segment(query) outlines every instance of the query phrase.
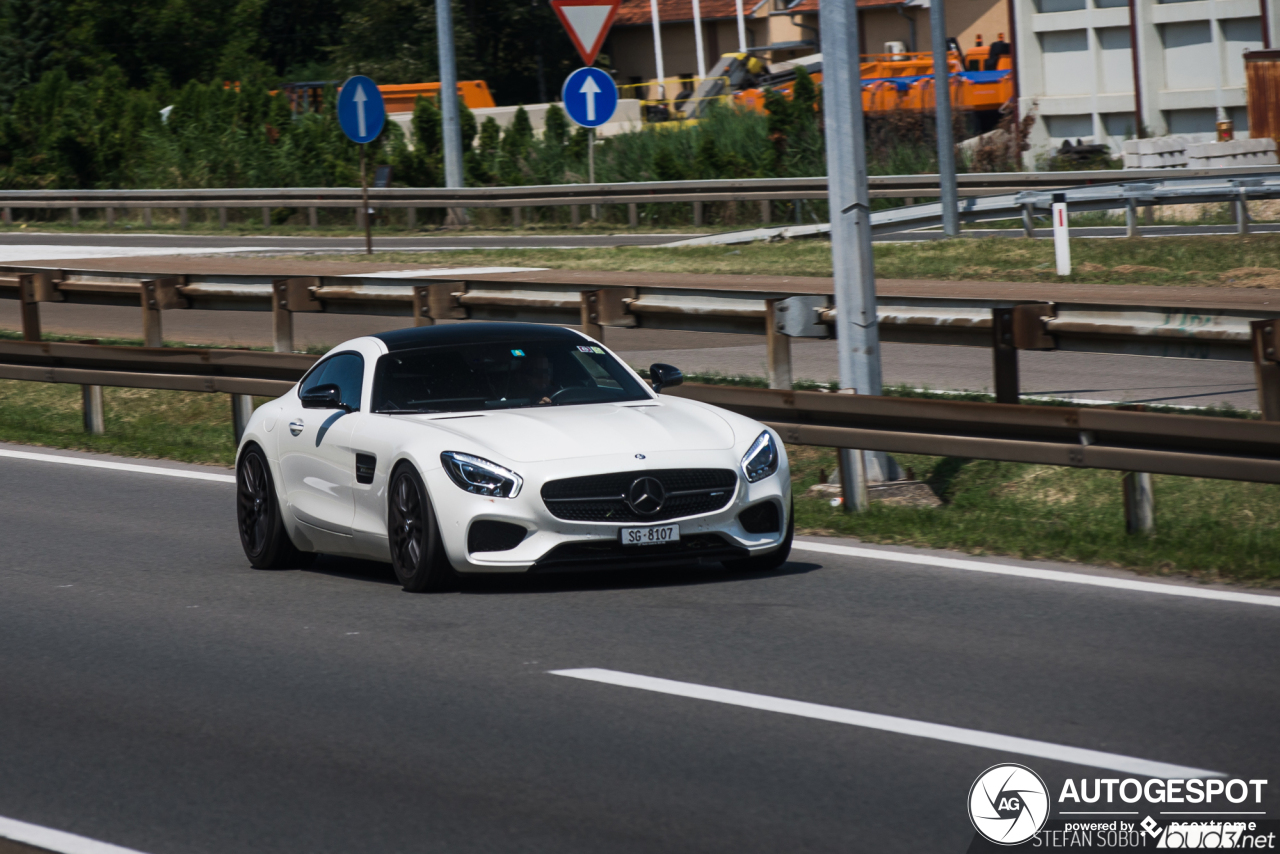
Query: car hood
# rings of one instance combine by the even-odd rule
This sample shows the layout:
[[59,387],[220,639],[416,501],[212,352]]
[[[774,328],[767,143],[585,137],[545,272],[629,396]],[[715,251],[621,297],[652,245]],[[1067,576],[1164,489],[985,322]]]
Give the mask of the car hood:
[[714,411],[676,399],[668,399],[642,404],[619,405],[603,404],[517,409],[434,417],[410,416],[413,420],[460,437],[456,450],[480,452],[480,445],[513,462],[532,462],[623,453],[652,453],[671,450],[719,450],[731,448],[736,438],[729,424]]

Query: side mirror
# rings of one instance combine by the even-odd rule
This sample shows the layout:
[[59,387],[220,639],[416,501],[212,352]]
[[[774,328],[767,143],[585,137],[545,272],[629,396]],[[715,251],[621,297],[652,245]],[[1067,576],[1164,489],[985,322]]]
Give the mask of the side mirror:
[[654,392],[659,394],[663,388],[681,385],[684,378],[682,372],[671,364],[655,363],[650,366],[649,372]]
[[351,407],[342,402],[340,387],[335,384],[323,384],[314,387],[299,396],[303,407],[311,409],[341,409],[347,412],[353,411]]

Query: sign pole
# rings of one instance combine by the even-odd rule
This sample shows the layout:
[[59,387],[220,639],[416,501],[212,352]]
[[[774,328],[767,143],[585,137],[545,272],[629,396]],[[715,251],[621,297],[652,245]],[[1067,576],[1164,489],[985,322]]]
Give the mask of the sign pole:
[[[595,184],[596,180],[595,175],[595,129],[591,127],[588,131],[588,165],[589,169],[588,184]],[[600,206],[596,204],[591,205],[592,215],[592,219],[598,222],[600,219]]]
[[940,196],[944,233],[951,238],[960,234],[955,152],[953,135],[949,80],[950,76],[946,36],[945,12],[941,1],[930,4],[930,18],[934,73],[936,131],[939,168]]
[[[820,24],[823,37],[824,72],[823,101],[828,178],[839,373],[841,389],[872,396],[881,394],[881,373],[862,104],[857,13],[853,3],[842,0],[820,0]],[[867,506],[865,459],[862,450],[840,449],[841,474],[845,511],[862,510]]]
[[[436,0],[440,84],[439,95],[442,117],[445,182],[447,188],[461,188],[465,186],[460,120],[457,92],[457,75],[451,9],[451,0]],[[450,215],[456,225],[466,225],[466,208],[451,208]]]
[[366,254],[372,254],[371,229],[371,220],[368,196],[368,187],[366,167],[366,144],[360,144],[360,170],[362,193],[362,216],[365,226]]

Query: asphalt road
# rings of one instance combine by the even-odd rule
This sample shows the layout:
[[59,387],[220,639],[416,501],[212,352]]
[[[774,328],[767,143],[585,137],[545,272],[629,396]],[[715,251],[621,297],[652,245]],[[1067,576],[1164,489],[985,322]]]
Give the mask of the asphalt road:
[[1136,776],[1060,761],[554,675],[563,668],[600,668],[1027,738],[1268,780],[1266,808],[1275,811],[1280,754],[1274,721],[1280,698],[1274,655],[1280,608],[800,551],[781,572],[754,578],[711,570],[488,581],[444,595],[405,595],[382,566],[326,559],[307,571],[259,572],[247,567],[235,535],[232,485],[0,457],[5,544],[0,565],[0,815],[156,854],[290,852],[859,852],[963,852],[973,836],[964,805],[974,777],[998,761],[1024,761],[1057,792],[1065,778]]

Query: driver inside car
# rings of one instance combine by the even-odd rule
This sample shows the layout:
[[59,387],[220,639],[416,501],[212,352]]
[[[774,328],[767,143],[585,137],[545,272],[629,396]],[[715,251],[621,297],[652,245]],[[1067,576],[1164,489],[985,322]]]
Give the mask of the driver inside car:
[[553,386],[553,369],[550,358],[543,354],[536,354],[518,361],[512,375],[512,396],[527,398],[537,405],[547,405],[552,403],[551,396],[557,389]]

